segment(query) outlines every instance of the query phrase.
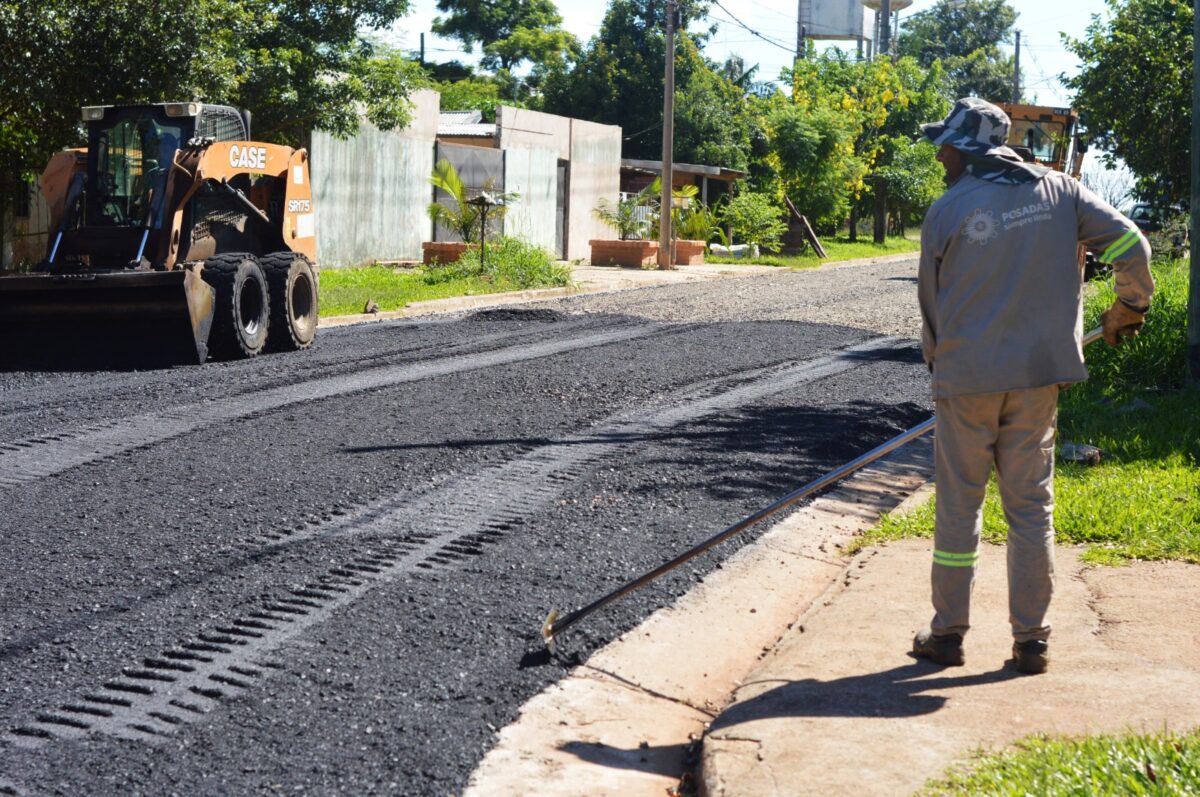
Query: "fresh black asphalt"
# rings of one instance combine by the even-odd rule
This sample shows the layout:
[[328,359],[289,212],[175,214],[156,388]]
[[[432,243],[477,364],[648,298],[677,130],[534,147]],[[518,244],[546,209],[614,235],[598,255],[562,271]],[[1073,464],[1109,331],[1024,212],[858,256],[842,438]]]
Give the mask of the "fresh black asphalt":
[[[233,621],[422,526],[417,514],[395,527],[355,526],[367,508],[426,498],[426,516],[462,517],[462,506],[503,506],[506,495],[488,495],[488,475],[599,428],[708,395],[879,337],[866,330],[784,321],[660,324],[641,337],[298,402],[131,448],[51,476],[0,488],[0,794],[455,794],[523,702],[565,674],[567,667],[677,597],[747,539],[735,541],[588,620],[568,635],[556,660],[542,656],[539,627],[548,609],[579,606],[928,416],[928,380],[913,342],[899,342],[832,376],[790,386],[739,406],[627,438],[542,485],[468,556],[364,578],[361,594],[284,640],[243,687],[229,687],[199,715],[163,734],[27,733],[55,726],[37,719],[103,691],[105,684],[207,630]],[[644,318],[503,310],[437,322],[381,324],[322,332],[314,350],[248,361],[140,372],[0,373],[0,444],[47,438],[104,421],[379,368],[507,349],[647,324]]]

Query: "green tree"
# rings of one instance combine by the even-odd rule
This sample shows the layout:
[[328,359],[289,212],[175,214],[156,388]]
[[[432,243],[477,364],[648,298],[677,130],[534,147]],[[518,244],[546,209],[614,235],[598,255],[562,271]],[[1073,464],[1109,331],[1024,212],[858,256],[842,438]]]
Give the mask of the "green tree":
[[885,188],[889,208],[899,232],[903,234],[908,223],[919,220],[944,191],[943,170],[936,159],[937,147],[924,139],[897,136],[888,140],[884,148],[888,153],[887,163],[879,166],[875,172]]
[[434,32],[460,41],[469,49],[478,43],[484,54],[481,64],[488,69],[510,71],[525,61],[543,64],[565,57],[578,50],[578,43],[574,36],[562,28],[562,18],[553,0],[438,0],[437,8],[448,16],[436,18],[433,24]]
[[919,122],[943,117],[947,104],[939,91],[943,76],[937,63],[926,71],[912,59],[859,61],[835,49],[798,63],[784,74],[793,84],[793,101],[777,99],[768,116],[771,153],[766,162],[776,170],[776,191],[786,193],[819,230],[829,232],[843,224],[854,202],[867,197],[878,213],[877,239],[886,233],[886,184],[874,171],[889,164],[892,152],[887,143],[896,136],[916,136]]
[[496,121],[497,109],[500,105],[524,107],[523,102],[505,96],[504,86],[494,78],[484,77],[477,77],[450,83],[440,83],[435,86],[441,95],[441,110],[446,111],[480,110],[485,121],[492,123]]
[[1076,94],[1074,104],[1095,144],[1104,150],[1109,167],[1122,159],[1137,178],[1136,191],[1141,197],[1155,202],[1187,204],[1190,196],[1190,153],[1193,43],[1192,38],[1193,13],[1191,3],[1184,0],[1107,0],[1112,14],[1106,21],[1095,15],[1081,39],[1065,38],[1067,47],[1083,62],[1079,74],[1064,81]]
[[899,55],[915,57],[921,66],[928,67],[940,59],[945,70],[947,98],[951,100],[966,96],[977,96],[995,102],[1009,101],[1012,97],[1013,56],[1001,53],[1000,45],[1012,42],[1017,13],[1005,0],[939,0],[931,9],[908,16],[897,42]]
[[[664,4],[657,0],[611,0],[599,33],[586,45],[578,56],[549,69],[544,83],[543,109],[549,112],[586,118],[592,121],[623,126],[626,135],[625,152],[627,157],[657,159],[661,153],[662,98],[665,57]],[[708,3],[703,0],[680,0],[684,25],[677,35],[675,59],[677,90],[685,91],[693,71],[708,68],[698,51],[703,36],[686,31],[688,24],[699,20],[707,10]],[[687,152],[680,152],[676,156],[682,161]]]
[[907,151],[902,141],[918,135],[920,123],[943,118],[950,106],[943,93],[944,75],[938,60],[925,70],[913,58],[905,57],[896,61],[852,62],[842,54],[831,56],[823,81],[836,85],[843,92],[842,107],[858,127],[854,151],[870,172],[860,187],[856,187],[850,229],[851,241],[857,238],[857,218],[860,213],[875,214],[874,241],[881,244],[886,238],[892,187],[897,185],[904,191],[905,182],[894,179],[897,153]]
[[744,171],[748,166],[755,123],[745,91],[723,76],[709,68],[697,68],[690,75],[686,83],[675,95],[675,116],[674,147],[679,162],[715,165]]
[[811,220],[819,231],[827,232],[839,227],[848,214],[852,193],[860,189],[868,167],[854,153],[855,128],[844,114],[831,107],[784,102],[773,109],[767,119],[771,155],[767,158],[775,173],[771,182],[774,196],[789,196],[799,211]]

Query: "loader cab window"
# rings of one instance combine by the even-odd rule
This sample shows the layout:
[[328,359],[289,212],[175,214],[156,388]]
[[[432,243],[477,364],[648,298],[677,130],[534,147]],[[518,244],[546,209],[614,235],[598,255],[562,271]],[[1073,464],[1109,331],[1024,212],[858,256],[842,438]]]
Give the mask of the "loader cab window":
[[180,126],[162,123],[148,114],[120,117],[108,127],[93,128],[90,137],[90,149],[97,154],[92,164],[95,171],[89,180],[88,225],[138,227],[148,222],[153,229],[162,225],[166,179],[182,137]]
[[1065,138],[1065,126],[1060,122],[1040,121],[1028,119],[1013,119],[1008,141],[1013,145],[1026,147],[1032,151],[1036,161],[1044,162],[1057,162],[1061,149],[1060,142]]

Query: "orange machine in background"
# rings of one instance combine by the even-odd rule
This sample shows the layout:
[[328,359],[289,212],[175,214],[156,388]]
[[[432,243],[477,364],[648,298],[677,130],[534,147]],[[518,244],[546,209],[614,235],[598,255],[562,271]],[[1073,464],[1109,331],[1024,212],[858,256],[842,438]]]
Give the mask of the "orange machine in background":
[[318,301],[316,226],[306,150],[250,141],[250,114],[227,106],[188,102],[132,106],[92,106],[83,108],[89,146],[54,154],[42,176],[42,188],[50,209],[50,235],[45,257],[30,274],[0,277],[0,363],[14,353],[34,368],[61,355],[104,359],[122,349],[126,363],[204,361],[210,353],[219,358],[252,357],[266,349],[290,350],[309,347],[316,336]]

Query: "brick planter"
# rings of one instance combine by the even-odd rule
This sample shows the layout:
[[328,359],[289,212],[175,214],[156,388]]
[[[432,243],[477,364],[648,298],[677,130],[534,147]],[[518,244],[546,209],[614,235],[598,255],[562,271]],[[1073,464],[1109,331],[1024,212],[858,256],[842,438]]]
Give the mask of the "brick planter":
[[675,243],[675,265],[694,265],[703,264],[706,245],[704,241],[696,240],[677,240]]
[[448,242],[438,241],[436,242],[426,242],[422,243],[424,265],[432,265],[435,261],[446,264],[456,262],[470,248],[474,248],[474,245],[460,242]]
[[655,265],[657,261],[658,242],[638,240],[590,240],[592,265],[615,265],[636,268]]

